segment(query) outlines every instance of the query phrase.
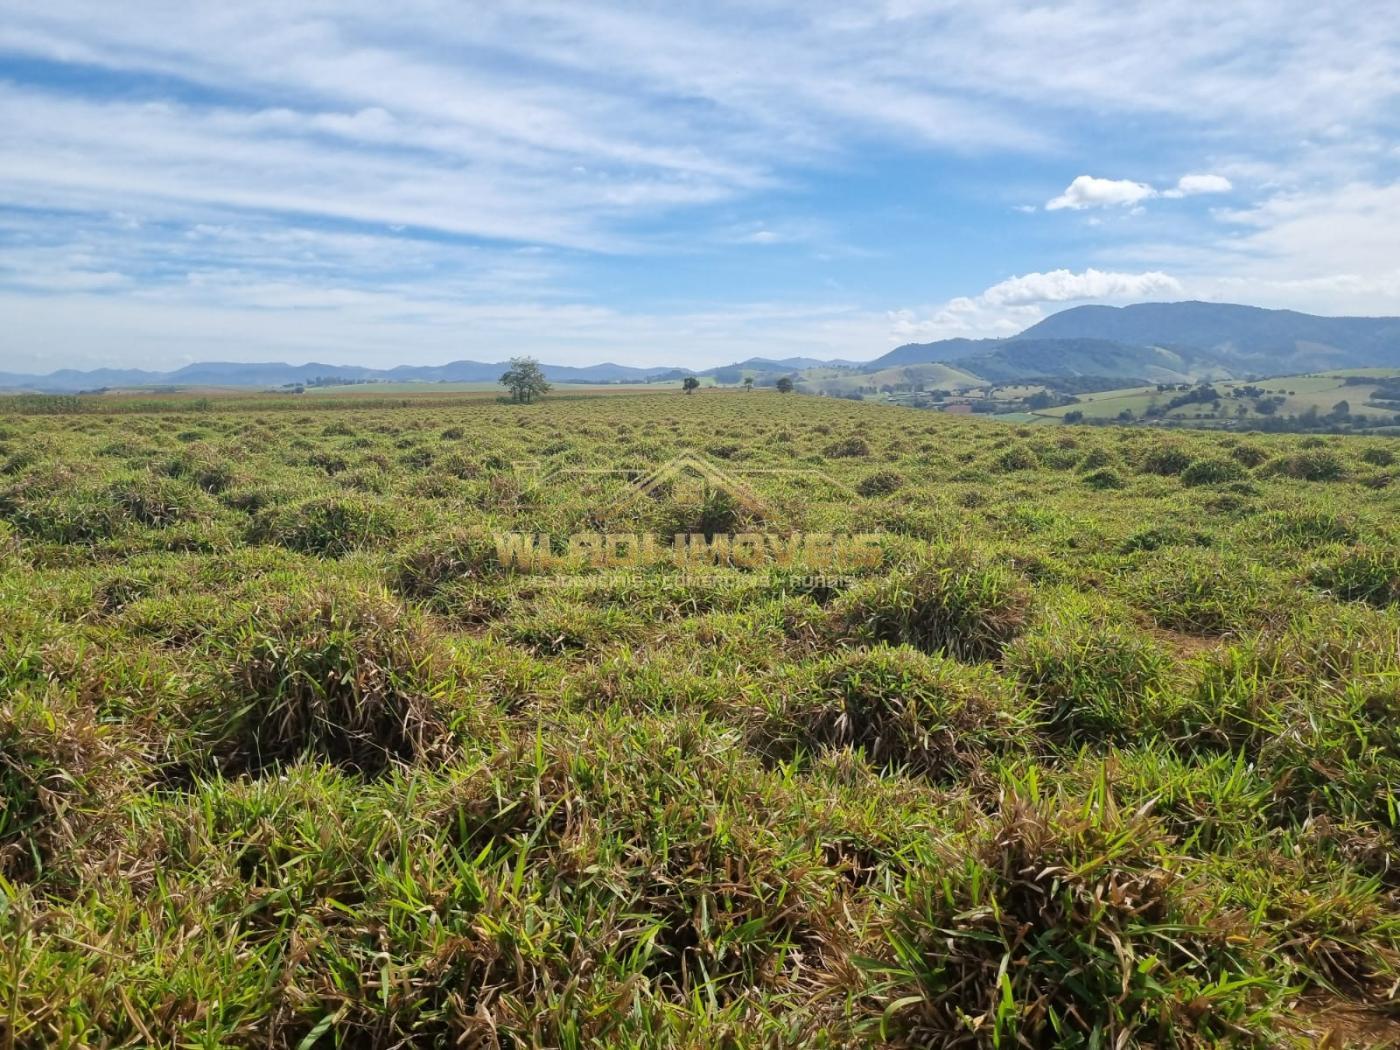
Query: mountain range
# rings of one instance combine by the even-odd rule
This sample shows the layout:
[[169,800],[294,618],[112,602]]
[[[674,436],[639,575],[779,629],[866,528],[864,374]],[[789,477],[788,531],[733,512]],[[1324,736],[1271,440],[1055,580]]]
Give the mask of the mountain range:
[[[1092,376],[1161,382],[1272,375],[1336,368],[1400,366],[1400,317],[1330,317],[1232,304],[1180,302],[1074,307],[1052,315],[1012,337],[1001,339],[954,339],[903,345],[870,362],[808,358],[754,358],[698,372],[673,366],[643,368],[607,363],[589,366],[541,365],[548,380],[558,383],[616,383],[731,373],[789,374],[827,367],[872,374],[898,366],[940,363],[991,383],[1030,378]],[[63,370],[41,376],[0,373],[0,388],[66,393],[104,388],[166,386],[278,387],[323,379],[394,382],[492,382],[508,365],[464,360],[438,366],[402,366],[386,369],[316,363],[305,364],[216,362],[193,364],[167,373],[135,369]]]
[[1400,366],[1400,317],[1330,317],[1232,304],[1183,302],[1136,304],[1122,307],[1082,306],[1056,313],[1010,338],[981,340],[955,339],[900,346],[864,367],[873,372],[893,366],[932,362],[945,362],[992,381],[1005,381],[1036,376],[1113,376],[1159,381],[1284,374],[1334,368]]

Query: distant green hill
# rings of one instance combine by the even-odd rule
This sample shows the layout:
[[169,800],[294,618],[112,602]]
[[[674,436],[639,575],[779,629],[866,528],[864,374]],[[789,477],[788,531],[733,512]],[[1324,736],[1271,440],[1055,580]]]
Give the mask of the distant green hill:
[[1180,382],[1235,374],[1210,356],[1153,347],[1132,346],[1108,340],[1081,338],[1061,339],[953,340],[903,346],[867,365],[863,371],[872,374],[884,374],[892,368],[915,366],[915,362],[939,362],[988,382],[1012,382],[1028,378],[1093,376],[1157,382]]
[[1212,357],[1233,370],[1277,373],[1331,368],[1400,365],[1400,317],[1328,317],[1239,305],[1199,302],[1135,304],[1123,307],[1080,306],[1052,315],[1013,338],[1011,342],[1095,338],[1137,347],[1188,348],[1200,357]]
[[985,385],[985,378],[961,368],[938,363],[890,366],[875,372],[863,371],[844,371],[833,374],[830,370],[813,370],[801,375],[803,388],[815,392],[837,395],[878,391],[887,386],[898,388],[916,385],[924,389],[945,389],[958,391]]
[[990,380],[1003,382],[1032,377],[1096,376],[1148,380],[1154,382],[1181,382],[1203,377],[1226,376],[1233,374],[1212,361],[1188,352],[1177,352],[1155,347],[1140,347],[1099,339],[1076,338],[1072,339],[1020,339],[1004,342],[996,348],[959,361],[957,366]]
[[1372,366],[1400,366],[1400,318],[1327,317],[1229,304],[1185,302],[1137,304],[1125,307],[1079,306],[1053,315],[1011,338],[996,340],[952,339],[898,347],[863,367],[872,374],[896,365],[943,362],[991,381],[1004,382],[1037,376],[1101,376],[1167,382]]
[[974,339],[957,338],[924,343],[904,344],[864,365],[862,371],[873,372],[892,366],[936,362],[952,362],[994,350],[1004,344],[1007,340],[997,339]]

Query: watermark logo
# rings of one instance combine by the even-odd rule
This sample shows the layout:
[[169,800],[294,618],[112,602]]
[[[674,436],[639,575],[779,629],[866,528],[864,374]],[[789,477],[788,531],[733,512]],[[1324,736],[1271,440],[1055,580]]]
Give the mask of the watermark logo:
[[720,468],[692,452],[686,451],[674,457],[650,473],[636,480],[604,510],[616,514],[624,514],[649,500],[655,500],[675,493],[678,488],[689,487],[692,503],[696,495],[702,497],[708,493],[722,493],[741,511],[753,517],[764,517],[769,511],[768,506],[752,489],[731,472]]
[[598,514],[621,517],[646,505],[647,501],[675,494],[677,489],[699,485],[726,496],[740,508],[755,516],[763,516],[770,508],[769,502],[759,495],[751,481],[795,479],[839,495],[853,498],[857,495],[851,487],[822,470],[810,467],[746,467],[720,466],[696,451],[687,448],[658,466],[650,468],[582,467],[565,464],[545,466],[534,460],[515,462],[513,468],[523,488],[614,479],[625,482],[620,490],[599,506]]
[[[773,502],[762,495],[750,480],[788,478],[823,487],[841,497],[856,495],[847,485],[814,468],[737,468],[718,465],[693,450],[685,450],[653,468],[599,468],[562,465],[543,468],[535,461],[514,464],[523,486],[556,486],[572,482],[596,487],[610,479],[621,483],[600,500],[591,515],[600,527],[559,536],[543,533],[503,532],[495,534],[498,561],[518,571],[535,572],[566,569],[623,570],[670,568],[688,574],[709,569],[788,570],[828,573],[867,569],[879,564],[883,555],[882,534],[779,531],[762,527],[775,517]],[[666,503],[700,509],[698,525],[666,533],[636,527],[657,506]],[[723,513],[703,513],[718,507]]]

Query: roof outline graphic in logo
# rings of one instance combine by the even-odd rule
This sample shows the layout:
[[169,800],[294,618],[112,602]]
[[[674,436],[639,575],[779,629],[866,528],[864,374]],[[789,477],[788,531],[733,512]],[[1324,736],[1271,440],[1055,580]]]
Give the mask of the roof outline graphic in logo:
[[684,450],[642,478],[634,481],[629,491],[613,503],[610,510],[622,511],[636,504],[644,498],[655,498],[666,491],[670,485],[688,472],[693,473],[712,488],[729,496],[743,510],[751,514],[761,514],[767,510],[765,503],[751,488],[729,473],[722,470],[692,451]]
[[626,477],[630,482],[625,492],[597,508],[597,513],[606,516],[627,512],[644,499],[654,499],[673,482],[688,473],[695,475],[714,489],[726,493],[746,514],[761,515],[767,510],[767,503],[737,475],[749,476],[758,475],[804,477],[822,482],[851,497],[856,495],[853,489],[816,468],[759,468],[723,469],[692,449],[685,448],[652,470],[561,466],[542,467],[538,461],[520,461],[513,464],[517,474],[538,484],[569,475]]

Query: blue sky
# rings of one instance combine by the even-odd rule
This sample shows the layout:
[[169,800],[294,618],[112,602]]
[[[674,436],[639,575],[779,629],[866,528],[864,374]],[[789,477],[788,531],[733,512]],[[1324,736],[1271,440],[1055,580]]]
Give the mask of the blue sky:
[[1335,313],[1400,313],[1400,24],[1390,3],[1200,2],[988,4],[938,2],[705,4],[248,2],[233,4],[0,2],[0,370],[178,365],[197,360],[312,360],[383,365],[531,354],[552,362],[717,364],[753,355],[869,358],[907,340],[1010,334],[1050,312],[1080,303],[1199,298]]

